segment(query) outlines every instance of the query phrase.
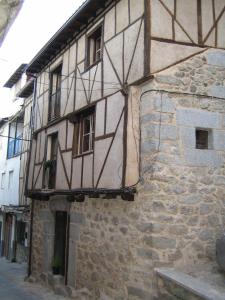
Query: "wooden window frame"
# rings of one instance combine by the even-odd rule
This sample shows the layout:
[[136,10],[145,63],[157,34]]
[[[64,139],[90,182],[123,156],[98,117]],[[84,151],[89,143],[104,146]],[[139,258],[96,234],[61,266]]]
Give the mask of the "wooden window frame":
[[[47,142],[46,149],[46,156],[44,166],[43,185],[43,189],[50,190],[55,189],[56,183],[57,166],[58,148],[58,132],[55,132],[47,136],[47,139],[46,144]],[[56,139],[56,150],[55,159],[53,156],[53,149],[52,144],[53,146],[53,140],[51,140],[55,137]],[[48,180],[46,179],[47,173],[45,172],[48,172]],[[54,169],[54,174],[51,174],[51,171],[52,173]],[[47,157],[47,155],[49,152],[49,157]],[[50,146],[50,151],[49,149]],[[50,142],[49,140],[50,138]],[[53,180],[52,178],[53,176]]]
[[[93,153],[94,149],[94,145],[95,127],[95,107],[91,107],[76,115],[76,117],[74,123],[73,145],[72,149],[73,151],[73,157],[78,157]],[[90,128],[89,132],[84,133],[84,123],[87,118],[91,118],[90,121]],[[84,139],[89,136],[88,141],[89,146],[87,150],[85,149],[84,148],[84,143],[85,145]]]
[[[49,98],[48,117],[48,121],[49,123],[52,122],[57,119],[60,118],[60,114],[61,98],[61,94],[62,74],[62,63],[59,65],[51,71],[50,76],[50,91]],[[56,84],[55,91],[53,86],[54,82],[54,76],[56,76]],[[54,105],[53,103],[54,100]],[[53,112],[54,109],[54,114]],[[55,96],[55,100],[54,98]]]
[[[86,38],[86,66],[85,71],[90,68],[97,64],[102,60],[103,50],[103,23],[101,23],[88,34]],[[97,48],[97,42],[100,39],[99,45],[101,46]],[[94,52],[92,53],[91,54],[91,49]],[[92,43],[93,45],[93,46],[91,45]],[[98,54],[99,52],[99,56]]]

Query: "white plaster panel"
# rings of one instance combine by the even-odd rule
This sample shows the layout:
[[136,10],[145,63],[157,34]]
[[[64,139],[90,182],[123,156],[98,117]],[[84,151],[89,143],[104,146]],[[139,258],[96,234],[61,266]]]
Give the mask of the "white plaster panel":
[[124,98],[120,92],[118,93],[117,93],[107,99],[107,107],[106,126],[106,133],[110,133],[115,132],[117,125],[123,109],[124,105]]
[[119,82],[113,69],[108,57],[106,53],[106,51],[104,51],[104,72],[104,83],[103,81],[104,87],[104,96],[106,96],[115,92],[121,87]]
[[87,101],[85,93],[84,87],[82,83],[82,80],[78,78],[77,77],[76,88],[76,94],[75,109],[77,110],[85,106],[86,104],[87,106]]
[[133,22],[144,14],[144,0],[138,0],[140,1],[134,0],[130,0],[130,19],[131,23]]
[[65,105],[64,115],[68,115],[67,114],[72,112],[73,111],[74,101],[74,93],[75,83],[75,79],[74,74],[71,74],[69,78],[68,79],[68,100],[66,104]]
[[71,172],[72,156],[72,151],[68,151],[70,152],[66,152],[62,153],[62,155],[64,162],[67,175],[67,176],[70,181]]
[[[141,21],[138,21],[128,28],[125,32],[125,50],[124,55],[125,67],[124,65],[125,73],[125,79],[127,76],[128,70],[130,66],[135,47],[137,41],[138,35],[140,29],[141,23]],[[142,55],[140,57],[144,55],[144,53],[142,53]]]
[[75,70],[76,62],[76,43],[75,43],[70,47],[69,56],[69,74]]
[[120,188],[121,186],[122,179],[123,161],[123,130],[124,118],[122,118],[115,138],[113,143],[104,169],[98,186],[100,188]]
[[[123,81],[123,34],[121,33],[113,39],[106,43],[106,47],[112,62],[121,81],[122,83]],[[105,73],[109,71],[107,70],[105,70]]]
[[44,97],[43,108],[43,126],[46,126],[48,122],[48,114],[49,106],[48,108],[49,100],[49,92],[47,92],[42,96]]
[[202,29],[203,39],[204,39],[213,25],[213,13],[212,0],[206,0],[202,1]]
[[32,187],[32,179],[34,166],[35,158],[35,154],[36,142],[33,138],[32,143],[31,153],[30,162],[31,162],[29,166],[28,179],[28,189],[31,189]]
[[60,144],[61,150],[65,150],[66,144],[66,121],[63,121],[59,123],[58,126],[58,140]]
[[176,41],[185,42],[191,42],[191,40],[186,33],[182,30],[180,26],[175,22],[175,39]]
[[50,72],[54,71],[54,69],[61,65],[63,60],[62,54],[61,56],[56,59],[56,61],[54,61],[51,65],[49,69],[49,73]]
[[34,189],[41,189],[42,187],[42,179],[43,169],[41,164],[41,166],[39,165],[37,166],[35,166],[34,173]]
[[69,49],[63,54],[63,58],[62,71],[62,79],[64,79],[66,75],[67,76],[68,76],[69,60]]
[[218,23],[218,33],[217,42],[217,46],[221,48],[225,48],[225,12]]
[[216,0],[215,3],[215,12],[216,18],[218,18],[225,5],[224,0]]
[[193,41],[197,43],[198,41],[198,35],[197,12],[197,1],[195,0],[180,0],[178,1],[177,2],[177,20],[179,21],[186,31],[191,37]]
[[169,9],[172,14],[174,14],[174,8],[175,4],[174,6],[174,0],[163,0],[163,2],[168,9]]
[[[172,37],[172,18],[168,12],[166,10],[160,3],[158,0],[152,0],[151,3],[151,12],[152,10],[151,19],[151,32],[152,36],[157,37],[171,39]],[[163,19],[163,23],[162,21]]]
[[41,97],[37,100],[36,107],[36,113],[35,111],[36,119],[36,130],[41,128],[42,122],[42,108],[43,96]]
[[72,147],[73,143],[73,139],[74,125],[73,123],[68,122],[68,126],[67,141],[67,149],[73,148]]
[[60,116],[63,116],[64,114],[66,104],[68,96],[68,78],[67,78],[63,80],[61,84],[61,91],[60,108]]
[[40,154],[39,161],[42,162],[44,158],[45,152],[45,138],[46,134],[45,136],[45,131],[42,131],[40,134]]
[[77,61],[78,63],[85,59],[85,35],[83,35],[78,41],[78,48]]
[[128,26],[129,22],[129,15],[128,4],[128,0],[122,0],[118,2],[116,6],[116,31],[117,33],[121,31]]
[[47,135],[50,135],[54,133],[57,133],[59,129],[59,124],[57,124],[53,126],[47,128]]
[[102,75],[101,67],[101,63],[98,63],[96,67],[91,69],[90,72],[90,90],[91,88],[90,95],[90,102],[93,102],[101,98],[102,92],[102,78],[101,73]]
[[127,80],[129,84],[141,78],[143,78],[142,77],[144,73],[144,23],[142,23],[141,31],[140,34],[137,46],[133,60],[128,78],[128,80]]
[[106,41],[111,38],[115,35],[115,7],[114,7],[105,15],[105,19],[104,36],[104,40]]
[[57,164],[56,181],[56,189],[62,189],[64,190],[69,188],[67,182],[67,181],[64,170],[62,161],[61,156],[58,150],[57,159]]
[[99,176],[105,160],[112,138],[107,138],[109,139],[106,139],[95,142],[94,161],[94,185],[96,186]]
[[80,157],[81,158],[77,158],[73,160],[73,166],[72,183],[72,189],[80,188],[81,186],[81,177],[82,169],[81,171],[82,165],[82,158]]
[[157,72],[178,62],[194,54],[196,54],[202,51],[202,48],[194,47],[189,47],[181,45],[174,44],[155,41],[152,41],[151,46],[151,73],[153,73]]
[[39,79],[40,87],[40,95],[44,92],[45,80],[45,76],[44,72],[43,72],[40,77]]
[[215,47],[215,35],[216,37],[215,33],[215,31],[216,33],[215,28],[209,36],[205,43],[205,45]]
[[83,188],[92,188],[93,186],[93,172],[92,174],[93,166],[93,153],[92,155],[84,156],[83,173]]
[[48,71],[46,69],[43,73],[44,77],[43,75],[44,81],[44,91],[48,90],[50,86],[50,75]]
[[105,113],[105,100],[101,100],[103,101],[98,102],[96,106],[96,114],[95,131],[95,137],[96,137],[100,136],[104,134],[104,129]]

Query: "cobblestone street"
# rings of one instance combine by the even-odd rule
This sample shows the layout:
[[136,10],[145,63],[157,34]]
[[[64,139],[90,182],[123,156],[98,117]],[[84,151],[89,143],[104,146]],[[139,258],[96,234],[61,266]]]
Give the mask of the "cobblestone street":
[[32,283],[24,282],[24,279],[26,275],[26,264],[11,263],[4,259],[5,258],[0,258],[0,299],[3,300],[54,300],[64,300],[68,299],[63,297],[56,295],[48,289],[36,283]]

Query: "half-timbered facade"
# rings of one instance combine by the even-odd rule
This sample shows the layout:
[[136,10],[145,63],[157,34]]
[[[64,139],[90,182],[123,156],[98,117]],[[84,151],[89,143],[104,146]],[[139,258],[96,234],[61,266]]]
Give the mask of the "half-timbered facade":
[[[156,292],[154,268],[162,266],[183,267],[197,262],[200,257],[212,259],[214,242],[223,229],[224,209],[220,201],[224,191],[223,181],[224,145],[221,141],[225,133],[223,120],[224,116],[225,78],[224,53],[225,43],[223,31],[225,19],[225,3],[219,0],[176,0],[139,0],[101,1],[87,0],[83,5],[52,38],[30,63],[26,71],[36,76],[34,106],[33,132],[26,195],[33,199],[32,246],[30,265],[30,273],[54,285],[54,280],[49,279],[52,268],[57,266],[65,284],[77,289],[87,287],[93,294],[93,299],[99,299],[100,292],[117,299],[152,299]],[[213,207],[208,203],[213,200]]]

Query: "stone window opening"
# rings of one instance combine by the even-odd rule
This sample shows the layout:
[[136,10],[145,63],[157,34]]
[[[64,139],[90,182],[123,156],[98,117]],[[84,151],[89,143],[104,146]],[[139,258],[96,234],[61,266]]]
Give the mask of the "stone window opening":
[[196,128],[196,149],[207,150],[212,148],[212,133],[210,129],[202,129]]

